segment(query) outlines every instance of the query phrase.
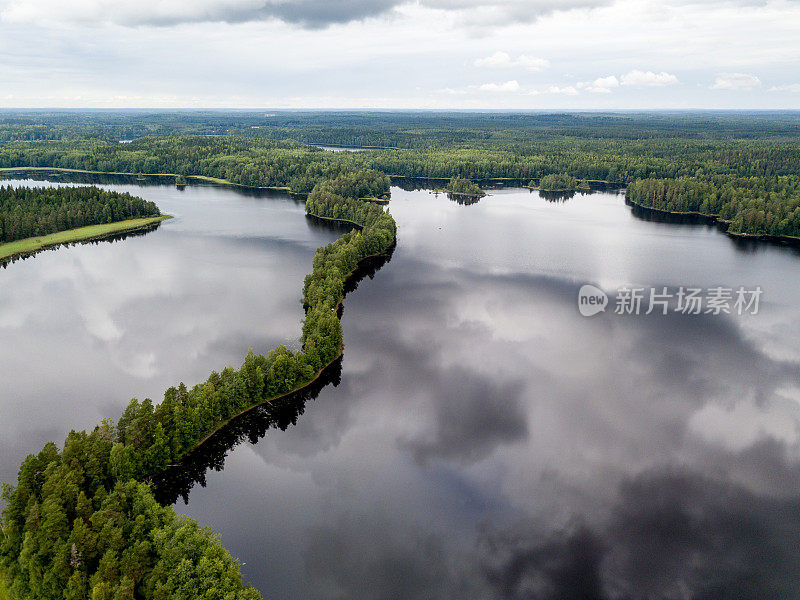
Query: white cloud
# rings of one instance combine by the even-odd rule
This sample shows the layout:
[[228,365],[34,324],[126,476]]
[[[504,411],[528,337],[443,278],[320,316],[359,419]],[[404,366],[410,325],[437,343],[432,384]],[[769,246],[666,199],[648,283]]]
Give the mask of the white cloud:
[[458,89],[447,87],[437,91],[444,94],[453,95],[462,95],[466,94],[466,91],[462,89]]
[[578,90],[573,86],[567,86],[561,87],[554,85],[547,87],[546,92],[550,94],[564,95],[571,96],[575,96],[579,94]]
[[751,90],[762,85],[759,78],[751,74],[739,73],[731,73],[717,76],[714,83],[710,89],[725,90]]
[[502,51],[498,51],[489,56],[477,59],[473,62],[476,67],[498,68],[523,68],[535,72],[543,70],[549,67],[549,61],[545,59],[522,54],[514,59],[507,53]]
[[617,77],[611,74],[610,76],[598,78],[591,82],[580,82],[575,86],[580,89],[584,89],[589,92],[594,93],[609,94],[613,88],[619,87],[620,83]]
[[517,92],[520,88],[519,83],[515,80],[510,80],[504,83],[486,83],[478,86],[479,91],[492,92]]
[[463,23],[484,28],[531,23],[544,16],[581,9],[589,9],[613,5],[615,0],[419,0],[418,4],[423,7],[450,11],[458,16]]
[[747,91],[761,86],[761,82],[759,78],[751,74],[739,73],[728,73],[717,76],[714,83],[710,88],[717,90],[740,90]]
[[777,86],[773,86],[768,90],[771,92],[779,92],[783,91],[795,93],[800,93],[800,83],[796,83],[794,84],[789,84]]
[[659,87],[676,84],[678,83],[678,79],[675,75],[663,71],[659,73],[649,71],[633,70],[621,76],[621,85],[626,86],[649,87]]

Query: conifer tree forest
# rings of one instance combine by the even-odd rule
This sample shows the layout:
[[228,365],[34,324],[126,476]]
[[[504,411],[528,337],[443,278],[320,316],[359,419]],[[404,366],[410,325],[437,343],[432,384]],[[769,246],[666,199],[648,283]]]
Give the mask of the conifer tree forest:
[[[301,293],[306,310],[299,351],[280,346],[264,353],[249,351],[238,369],[227,367],[195,385],[170,387],[158,401],[132,399],[121,416],[103,421],[90,431],[72,431],[61,447],[52,442],[23,461],[15,484],[4,484],[0,560],[0,574],[14,599],[173,600],[201,598],[226,600],[259,598],[257,590],[243,584],[238,564],[210,531],[156,501],[150,483],[153,477],[183,460],[208,436],[247,409],[305,387],[343,353],[343,335],[338,313],[349,277],[365,259],[387,252],[396,241],[396,224],[386,207],[364,200],[388,198],[391,181],[419,180],[447,184],[457,193],[480,193],[483,182],[520,185],[537,182],[545,189],[583,189],[585,180],[624,186],[630,202],[664,211],[700,213],[724,219],[732,233],[800,237],[800,120],[792,114],[623,115],[392,113],[280,113],[271,117],[253,113],[75,113],[31,112],[0,115],[0,168],[13,171],[32,167],[104,172],[214,178],[236,185],[285,188],[306,196],[306,212],[313,218],[340,220],[353,226],[346,234],[316,252]],[[86,225],[160,214],[153,202],[93,187],[53,188],[1,188],[0,193],[0,243]],[[362,152],[326,152],[318,144],[362,147]]]
[[45,188],[0,186],[0,244],[34,236],[39,236],[75,228],[136,218],[160,216],[160,212],[155,204],[129,194],[103,190],[94,186],[64,187],[49,187]]

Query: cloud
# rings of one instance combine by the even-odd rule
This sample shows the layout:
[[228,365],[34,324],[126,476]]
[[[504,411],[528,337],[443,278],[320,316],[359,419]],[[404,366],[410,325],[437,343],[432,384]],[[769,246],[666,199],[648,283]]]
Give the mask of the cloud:
[[579,94],[578,90],[573,86],[568,86],[560,87],[556,85],[552,85],[547,88],[546,92],[550,94],[563,95],[571,96],[575,96]]
[[603,93],[607,94],[610,93],[612,88],[619,87],[620,83],[618,78],[611,74],[610,76],[598,78],[591,82],[580,82],[575,86],[579,89],[584,89],[587,91],[594,93]]
[[139,26],[143,25],[168,26],[184,23],[215,22],[241,23],[276,19],[309,28],[318,28],[337,23],[344,23],[381,15],[401,4],[396,0],[353,0],[333,2],[326,0],[174,0],[165,2],[156,0],[99,0],[95,1],[83,0],[68,3],[52,0],[0,0],[0,20],[10,22],[34,22],[58,20],[85,24],[94,23],[111,23],[124,26]]
[[419,5],[428,8],[446,10],[456,14],[465,24],[486,27],[511,25],[534,22],[541,17],[555,13],[579,9],[588,9],[612,5],[614,0],[420,0]]
[[519,55],[516,59],[512,59],[507,52],[498,51],[489,56],[477,59],[473,62],[476,67],[501,68],[523,68],[535,72],[543,70],[549,67],[549,61],[545,59],[526,55]]
[[486,83],[478,86],[479,91],[492,92],[517,92],[520,88],[519,83],[515,80],[510,80],[504,83]]
[[495,597],[511,600],[534,598],[545,600],[585,599],[606,600],[625,598],[778,598],[795,596],[799,553],[792,541],[800,532],[796,515],[796,499],[759,496],[742,487],[708,478],[690,471],[655,470],[623,481],[607,525],[592,527],[581,518],[568,528],[548,532],[540,522],[525,520],[507,529],[486,528],[480,543],[486,576]]
[[[184,23],[217,22],[238,23],[264,21],[276,19],[310,29],[314,29],[383,15],[398,7],[410,4],[407,0],[138,0],[78,0],[67,3],[57,0],[0,0],[0,21],[35,23],[50,21],[88,23],[111,23],[124,26],[168,26]],[[588,8],[610,4],[612,0],[572,0],[565,2],[545,0],[531,2],[520,0],[428,0],[421,0],[420,7],[478,16],[485,24],[509,24],[522,21],[529,22],[545,14],[578,8]]]
[[601,577],[601,561],[605,557],[601,539],[582,523],[573,529],[548,535],[541,532],[519,531],[490,531],[483,542],[486,552],[485,567],[486,579],[493,589],[494,597],[512,600],[535,598],[543,600],[600,600],[604,598]]
[[761,82],[759,78],[751,74],[739,73],[729,73],[717,76],[714,83],[710,89],[721,90],[740,90],[747,91],[761,86]]
[[782,91],[796,93],[800,93],[800,83],[796,83],[794,84],[790,84],[777,86],[773,86],[768,90],[771,92],[780,92]]
[[398,441],[401,447],[411,452],[417,462],[423,464],[434,458],[454,460],[465,463],[475,462],[491,454],[498,446],[524,440],[528,434],[527,422],[522,403],[523,383],[519,381],[500,383],[459,368],[453,368],[445,374],[451,383],[434,398],[434,415],[426,420],[431,426],[414,436]]
[[644,72],[640,70],[633,70],[628,73],[621,76],[621,85],[625,86],[648,87],[659,87],[676,84],[678,83],[678,79],[675,75],[663,71],[659,73],[650,71]]

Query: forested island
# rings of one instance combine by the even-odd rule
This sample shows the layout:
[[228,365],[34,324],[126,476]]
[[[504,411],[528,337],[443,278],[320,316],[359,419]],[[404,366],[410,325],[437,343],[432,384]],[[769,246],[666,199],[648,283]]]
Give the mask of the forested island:
[[[354,229],[316,252],[301,294],[306,310],[299,351],[280,346],[264,354],[249,351],[238,369],[225,368],[192,387],[180,384],[167,390],[160,402],[132,400],[116,423],[106,420],[89,432],[71,432],[61,450],[54,443],[23,461],[15,487],[4,487],[0,567],[13,599],[152,599],[195,598],[256,599],[259,593],[242,583],[239,567],[211,532],[155,501],[150,480],[185,457],[238,414],[306,387],[343,353],[342,329],[339,314],[347,280],[362,261],[393,248],[397,225],[385,208],[362,199],[387,197],[391,175],[401,180],[439,178],[456,194],[482,191],[473,181],[494,180],[517,185],[538,180],[540,188],[561,185],[577,189],[586,179],[626,185],[629,202],[670,212],[709,214],[730,222],[729,231],[749,235],[800,236],[798,119],[789,115],[769,118],[536,115],[409,115],[389,116],[294,114],[265,121],[264,115],[211,113],[165,116],[92,114],[83,121],[71,114],[0,120],[0,167],[7,169],[64,169],[89,172],[169,175],[178,186],[197,179],[254,187],[277,187],[305,195],[308,217],[344,222]],[[70,204],[52,192],[3,191],[28,207],[22,212],[2,205],[3,236],[40,235],[51,228],[107,225],[135,210],[152,211],[138,218],[161,218],[157,208],[96,188],[76,188]],[[380,146],[392,148],[352,153],[325,152],[308,145],[310,138],[334,145]]]
[[110,235],[151,226],[166,218],[154,203],[126,193],[110,192],[94,186],[60,187],[24,187],[2,186],[0,190],[0,260],[32,253],[44,248],[59,244],[97,239]]
[[450,194],[479,198],[485,195],[485,192],[475,183],[467,179],[459,177],[452,177],[448,183],[445,190]]
[[537,186],[534,181],[529,182],[529,187],[546,191],[564,192],[585,191],[589,191],[590,187],[586,181],[571,176],[565,173],[553,173],[542,177]]

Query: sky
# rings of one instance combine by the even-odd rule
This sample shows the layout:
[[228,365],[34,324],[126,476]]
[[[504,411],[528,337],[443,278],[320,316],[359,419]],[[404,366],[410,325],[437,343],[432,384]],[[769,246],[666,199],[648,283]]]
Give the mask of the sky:
[[181,108],[568,109],[800,109],[800,0],[340,0],[0,0],[0,107]]

